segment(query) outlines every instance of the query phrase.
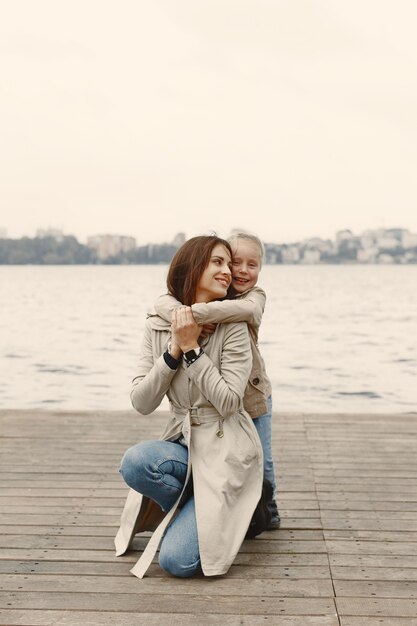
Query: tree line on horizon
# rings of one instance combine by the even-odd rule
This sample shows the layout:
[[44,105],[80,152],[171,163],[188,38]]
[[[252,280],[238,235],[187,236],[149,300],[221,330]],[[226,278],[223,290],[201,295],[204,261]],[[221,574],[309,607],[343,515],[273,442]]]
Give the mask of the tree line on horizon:
[[[104,258],[100,258],[94,249],[81,243],[72,235],[66,235],[58,238],[50,235],[31,238],[25,237],[18,239],[0,238],[0,265],[80,265],[93,264],[97,265],[160,264],[169,264],[179,246],[176,242],[159,244],[150,244],[142,246]],[[339,243],[337,248],[321,254],[320,263],[329,264],[357,263],[357,247],[355,241],[346,240]],[[266,263],[271,264],[289,263],[285,256],[286,250],[298,244],[265,244],[266,258]],[[389,253],[393,255],[396,263],[402,263],[401,255],[405,252],[399,243],[396,251],[380,249],[380,253]],[[417,263],[417,246],[413,252],[410,259],[406,260],[407,263]]]
[[71,234],[58,239],[51,236],[30,238],[26,237],[18,239],[0,239],[0,265],[25,265],[29,264],[42,265],[74,265],[95,264],[99,265],[120,264],[166,264],[170,262],[177,248],[174,244],[154,244],[138,247],[132,250],[102,259],[98,258],[95,250],[81,243]]

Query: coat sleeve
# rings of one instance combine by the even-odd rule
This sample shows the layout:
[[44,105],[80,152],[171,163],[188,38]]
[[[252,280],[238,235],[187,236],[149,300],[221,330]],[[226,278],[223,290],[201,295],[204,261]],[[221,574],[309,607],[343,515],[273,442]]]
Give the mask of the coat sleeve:
[[155,311],[160,317],[168,322],[171,322],[171,317],[172,311],[183,304],[173,296],[169,294],[164,294],[159,296],[154,305]]
[[165,362],[162,355],[155,359],[154,356],[152,342],[152,330],[149,322],[146,323],[137,374],[132,382],[131,401],[134,408],[139,412],[146,415],[152,413],[160,404],[170,386],[172,380],[176,373],[176,370],[172,370]]
[[192,309],[193,315],[197,323],[201,324],[210,323],[219,323],[246,322],[258,329],[261,323],[266,301],[266,294],[261,288],[255,287],[241,297],[230,300],[217,301],[213,301],[209,303],[197,303],[192,305]]
[[[255,287],[241,297],[232,300],[214,301],[207,303],[197,303],[192,305],[193,316],[198,324],[213,323],[221,323],[246,322],[258,329],[261,323],[266,301],[266,295],[264,290],[259,287]],[[176,298],[169,294],[164,294],[158,298],[155,304],[155,309],[158,315],[167,321],[171,322],[171,315],[173,310],[182,304]]]
[[222,417],[227,417],[236,413],[242,405],[242,401],[252,365],[252,356],[248,331],[246,323],[238,323],[234,324],[227,324],[224,341],[222,348],[220,369],[218,369],[208,355],[204,354],[186,369],[188,377],[199,389],[204,396],[216,409]]

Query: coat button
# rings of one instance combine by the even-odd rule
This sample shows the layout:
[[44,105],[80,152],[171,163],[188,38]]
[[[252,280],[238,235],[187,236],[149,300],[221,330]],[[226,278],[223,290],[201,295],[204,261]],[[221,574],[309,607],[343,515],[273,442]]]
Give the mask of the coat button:
[[258,377],[255,377],[252,382],[253,382],[254,385],[258,385],[260,381]]
[[222,430],[218,430],[216,433],[217,437],[219,438],[223,438],[224,436],[224,432]]

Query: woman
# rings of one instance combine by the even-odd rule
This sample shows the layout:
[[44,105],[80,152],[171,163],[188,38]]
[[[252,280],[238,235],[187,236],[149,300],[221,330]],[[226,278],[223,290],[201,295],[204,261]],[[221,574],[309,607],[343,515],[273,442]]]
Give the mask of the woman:
[[132,572],[139,577],[143,577],[160,543],[159,562],[162,568],[176,576],[188,577],[200,572],[207,576],[225,574],[229,568],[244,538],[261,494],[263,474],[263,460],[261,444],[252,420],[243,408],[242,399],[251,369],[252,359],[247,325],[241,322],[219,324],[212,335],[203,340],[200,327],[195,321],[189,308],[193,303],[209,302],[225,297],[231,281],[231,249],[229,243],[215,236],[201,236],[187,241],[177,252],[170,266],[167,282],[169,292],[186,306],[175,309],[171,325],[155,314],[147,320],[138,374],[134,380],[131,397],[134,408],[145,415],[157,409],[165,394],[169,397],[172,415],[160,440],[140,443],[129,449],[122,460],[120,473],[131,488],[122,517],[121,526],[115,540],[118,555],[125,552],[136,532],[156,529],[145,550]]

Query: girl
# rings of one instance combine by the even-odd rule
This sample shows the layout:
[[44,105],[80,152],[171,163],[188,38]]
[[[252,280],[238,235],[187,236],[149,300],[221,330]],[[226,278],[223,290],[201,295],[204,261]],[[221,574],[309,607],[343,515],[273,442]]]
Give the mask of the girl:
[[190,305],[207,303],[226,296],[231,280],[231,248],[228,242],[214,236],[189,239],[177,252],[170,266],[167,282],[169,292],[184,305],[175,309],[171,325],[159,316],[152,316],[147,319],[138,373],[134,380],[131,397],[134,408],[145,414],[153,413],[166,393],[169,399],[172,415],[160,440],[143,442],[132,447],[124,455],[120,471],[127,484],[131,487],[122,516],[121,525],[115,540],[117,554],[124,554],[136,532],[156,529],[144,552],[132,571],[137,577],[143,577],[160,543],[159,564],[174,576],[188,577],[202,571],[206,576],[225,574],[229,568],[244,538],[261,494],[263,477],[263,459],[262,448],[253,421],[243,408],[241,399],[251,370],[252,358],[247,326],[244,322],[218,324],[213,334],[205,342],[201,337],[201,329],[191,314]]
[[[228,239],[232,249],[232,280],[229,295],[234,299],[205,304],[197,303],[192,305],[191,310],[197,323],[204,324],[244,321],[248,323],[253,363],[243,401],[244,407],[253,419],[262,444],[264,457],[264,476],[271,483],[273,494],[269,506],[272,516],[268,529],[272,530],[280,528],[280,518],[275,498],[276,483],[272,452],[272,407],[271,386],[258,345],[258,335],[266,300],[265,291],[256,287],[264,256],[264,246],[256,235],[240,232]],[[169,320],[173,310],[181,304],[170,295],[164,295],[159,298],[155,305],[155,309],[160,316]]]

